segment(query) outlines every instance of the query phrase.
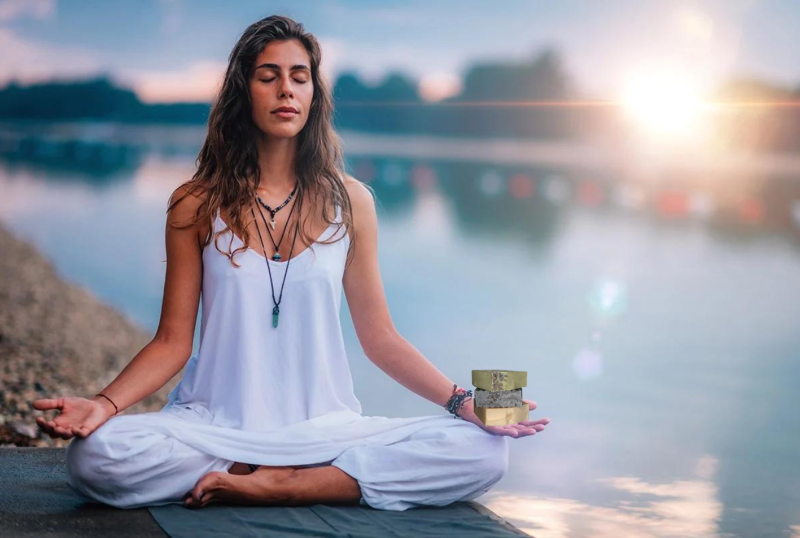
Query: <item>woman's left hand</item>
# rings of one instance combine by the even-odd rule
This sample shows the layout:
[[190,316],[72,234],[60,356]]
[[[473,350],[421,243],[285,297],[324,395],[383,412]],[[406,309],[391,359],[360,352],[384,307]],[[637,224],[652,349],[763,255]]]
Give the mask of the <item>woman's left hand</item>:
[[[474,408],[474,399],[470,398],[461,408],[458,414],[460,417],[473,423],[485,430],[496,435],[504,435],[516,438],[519,438],[533,435],[544,430],[546,425],[551,421],[547,418],[535,420],[523,420],[517,423],[503,426],[487,426],[475,415]],[[531,400],[523,399],[523,403],[529,404],[529,411],[533,411],[537,406],[536,402]]]

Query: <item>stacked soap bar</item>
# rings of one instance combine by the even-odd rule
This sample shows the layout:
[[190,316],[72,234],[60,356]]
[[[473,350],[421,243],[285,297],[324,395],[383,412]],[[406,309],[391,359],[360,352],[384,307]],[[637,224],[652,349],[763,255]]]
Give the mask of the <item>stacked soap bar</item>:
[[513,424],[529,419],[529,405],[522,402],[522,387],[527,386],[527,371],[491,370],[472,370],[472,384],[476,387],[474,393],[474,412],[483,423],[488,426],[499,426]]

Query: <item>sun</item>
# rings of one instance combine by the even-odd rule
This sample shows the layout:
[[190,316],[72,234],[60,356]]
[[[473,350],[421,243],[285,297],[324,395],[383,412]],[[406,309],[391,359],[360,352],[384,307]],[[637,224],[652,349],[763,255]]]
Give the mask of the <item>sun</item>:
[[704,105],[703,92],[693,83],[691,78],[674,73],[639,74],[631,78],[624,88],[621,103],[629,119],[637,126],[649,134],[669,138],[690,136],[701,128]]

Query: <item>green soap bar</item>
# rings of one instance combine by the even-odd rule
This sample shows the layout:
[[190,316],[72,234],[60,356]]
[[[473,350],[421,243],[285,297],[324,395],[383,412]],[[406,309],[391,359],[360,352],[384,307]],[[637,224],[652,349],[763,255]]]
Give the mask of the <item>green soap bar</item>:
[[475,387],[490,391],[511,390],[527,386],[527,371],[493,370],[472,370],[472,383]]

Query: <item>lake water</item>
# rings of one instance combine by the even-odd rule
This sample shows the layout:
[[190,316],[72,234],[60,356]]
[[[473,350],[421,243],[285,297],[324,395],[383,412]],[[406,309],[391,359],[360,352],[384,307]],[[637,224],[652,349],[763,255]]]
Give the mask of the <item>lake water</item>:
[[[540,405],[530,416],[551,418],[551,424],[542,435],[511,440],[509,474],[479,501],[536,537],[599,536],[707,537],[712,536],[800,536],[800,425],[797,384],[800,379],[800,252],[797,239],[786,233],[732,231],[695,218],[664,220],[644,211],[570,202],[556,190],[516,191],[514,198],[503,193],[503,182],[470,166],[442,163],[432,166],[363,157],[352,163],[355,176],[372,184],[379,196],[379,259],[391,313],[399,331],[450,378],[470,388],[472,368],[527,370],[529,383],[522,393]],[[174,188],[193,174],[193,157],[151,155],[113,170],[0,163],[0,218],[19,235],[37,245],[66,279],[83,285],[151,332],[157,327],[164,277],[164,231],[166,200]],[[342,321],[357,394],[366,415],[407,416],[447,413],[407,390],[372,365],[361,350],[344,300]]]

